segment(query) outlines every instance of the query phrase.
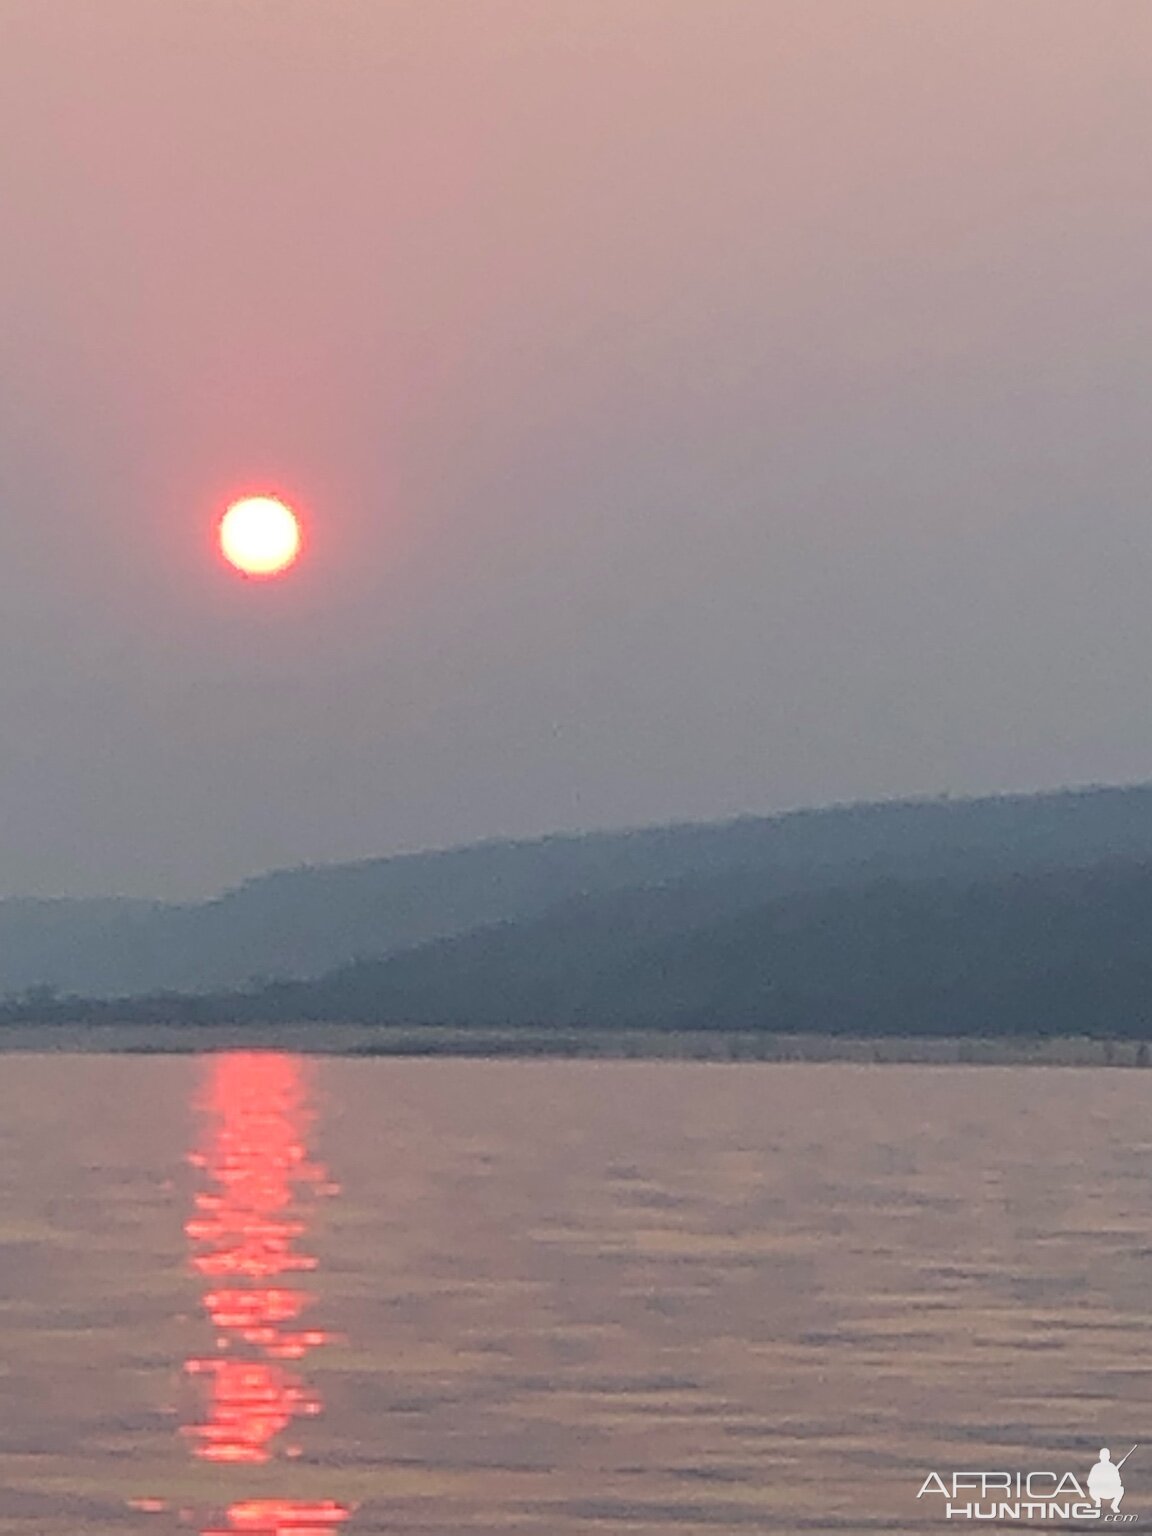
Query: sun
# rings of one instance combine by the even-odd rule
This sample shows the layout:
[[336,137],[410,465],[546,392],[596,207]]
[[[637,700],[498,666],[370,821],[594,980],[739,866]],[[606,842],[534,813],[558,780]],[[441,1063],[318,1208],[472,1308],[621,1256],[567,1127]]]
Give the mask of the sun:
[[244,575],[255,577],[270,577],[280,574],[294,564],[300,552],[301,532],[299,521],[291,508],[277,497],[261,495],[242,498],[229,506],[219,524],[220,549],[226,560]]

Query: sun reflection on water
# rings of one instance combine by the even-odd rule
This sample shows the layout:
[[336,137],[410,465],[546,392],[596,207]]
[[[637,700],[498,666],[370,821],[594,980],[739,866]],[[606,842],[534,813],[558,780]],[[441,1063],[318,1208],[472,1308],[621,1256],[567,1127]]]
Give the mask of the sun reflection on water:
[[[305,1250],[309,1217],[321,1197],[338,1192],[323,1167],[310,1156],[307,1142],[315,1120],[304,1063],[298,1058],[274,1053],[224,1053],[210,1058],[207,1083],[198,1101],[202,1135],[189,1160],[201,1173],[194,1214],[185,1225],[194,1270],[207,1282],[202,1303],[215,1331],[215,1353],[189,1358],[184,1368],[201,1388],[201,1415],[183,1429],[197,1458],[218,1464],[261,1463],[302,1454],[287,1438],[296,1420],[321,1413],[321,1399],[299,1368],[309,1351],[332,1338],[326,1330],[301,1325],[316,1296],[291,1280],[316,1268],[318,1260]],[[349,1507],[330,1500],[243,1499],[226,1506],[223,1525],[204,1532],[206,1536],[330,1536],[350,1515]]]

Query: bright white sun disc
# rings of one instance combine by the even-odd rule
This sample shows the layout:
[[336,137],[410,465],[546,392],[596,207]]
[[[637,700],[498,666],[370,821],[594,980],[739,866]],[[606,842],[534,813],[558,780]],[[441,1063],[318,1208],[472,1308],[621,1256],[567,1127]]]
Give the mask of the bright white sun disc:
[[290,508],[277,498],[268,496],[245,497],[232,504],[222,518],[219,529],[220,546],[224,557],[236,568],[247,575],[266,576],[277,574],[292,564],[299,553],[301,541],[300,523]]

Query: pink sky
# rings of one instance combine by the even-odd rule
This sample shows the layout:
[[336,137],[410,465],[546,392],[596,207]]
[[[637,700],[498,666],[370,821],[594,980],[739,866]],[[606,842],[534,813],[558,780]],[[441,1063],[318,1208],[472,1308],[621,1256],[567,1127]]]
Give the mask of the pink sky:
[[[0,0],[0,709],[0,891],[203,892],[272,864],[354,857],[485,836],[765,810],[837,799],[1152,777],[1148,406],[1152,8],[1139,0],[355,0]],[[211,522],[229,491],[275,483],[310,510],[310,557],[290,582],[252,593],[209,559]]]

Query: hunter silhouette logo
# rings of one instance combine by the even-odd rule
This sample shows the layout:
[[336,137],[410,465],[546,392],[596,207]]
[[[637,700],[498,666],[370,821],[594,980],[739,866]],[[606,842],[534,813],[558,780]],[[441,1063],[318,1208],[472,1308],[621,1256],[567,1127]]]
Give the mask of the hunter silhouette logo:
[[1096,1506],[1100,1507],[1103,1501],[1110,1501],[1111,1512],[1118,1513],[1124,1494],[1124,1487],[1120,1475],[1120,1469],[1131,1454],[1131,1450],[1117,1463],[1112,1463],[1109,1448],[1101,1448],[1098,1460],[1089,1473],[1087,1484],[1089,1495],[1094,1499]]
[[1035,1470],[1026,1472],[956,1470],[945,1477],[934,1471],[925,1479],[916,1496],[918,1500],[935,1495],[945,1502],[936,1511],[946,1519],[970,1519],[1002,1522],[1029,1521],[1101,1522],[1112,1525],[1137,1523],[1140,1516],[1120,1510],[1126,1492],[1120,1470],[1138,1447],[1134,1445],[1119,1461],[1113,1462],[1109,1448],[1102,1447],[1084,1482],[1070,1471]]

